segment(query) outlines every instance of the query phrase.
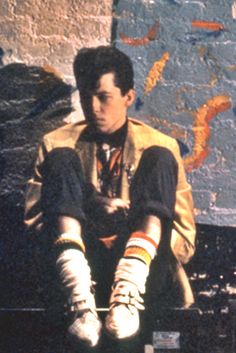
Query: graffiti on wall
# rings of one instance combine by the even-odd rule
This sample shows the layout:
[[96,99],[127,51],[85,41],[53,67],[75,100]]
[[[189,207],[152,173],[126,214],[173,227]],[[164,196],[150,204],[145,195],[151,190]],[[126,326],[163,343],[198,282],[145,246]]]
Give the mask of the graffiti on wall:
[[166,64],[169,59],[170,56],[168,52],[164,52],[162,56],[159,60],[155,61],[148,74],[145,81],[144,88],[144,92],[143,94],[144,96],[151,92],[158,82],[163,78],[162,74]]
[[139,46],[148,44],[151,41],[155,40],[157,37],[159,25],[159,24],[158,20],[153,26],[151,26],[146,35],[142,37],[138,38],[133,38],[128,36],[124,33],[122,32],[120,33],[120,37],[123,43],[128,45],[135,46]]
[[[180,144],[190,153],[184,159],[185,170],[189,172],[202,166],[210,152],[209,143],[211,136],[211,132],[210,123],[218,114],[226,111],[232,108],[231,98],[230,94],[213,94],[209,97],[195,110],[185,109],[185,112],[189,114],[192,119],[192,128],[193,144],[191,149],[179,140]],[[135,106],[136,111],[140,111],[144,107],[146,96],[150,95],[155,88],[164,81],[164,72],[171,57],[171,53],[167,51],[163,51],[162,55],[153,62],[144,80],[143,89],[143,94],[137,98]],[[226,27],[223,22],[213,21],[209,21],[198,19],[191,20],[191,32],[186,37],[189,42],[194,45],[200,41],[211,36],[216,38],[221,35],[223,31],[227,31]],[[145,46],[145,50],[148,50],[148,44],[161,39],[161,26],[159,18],[148,30],[146,35],[142,36],[130,36],[128,33],[122,32],[117,33],[122,44],[132,47],[138,47]],[[222,75],[222,68],[215,56],[207,46],[199,45],[197,51],[199,58],[208,70],[209,74],[209,82],[208,86],[212,88],[216,86]],[[234,3],[232,7],[232,17],[236,10],[236,4]],[[226,70],[235,70],[232,66],[223,69]],[[178,90],[181,91],[181,86]],[[178,91],[176,95],[178,98]]]
[[191,154],[184,159],[184,163],[186,171],[190,172],[194,169],[200,167],[208,155],[209,153],[209,147],[208,143],[210,138],[210,122],[218,113],[223,112],[231,108],[231,102],[229,96],[214,96],[201,106],[194,113],[194,122],[192,127],[194,138],[194,143],[193,148]]

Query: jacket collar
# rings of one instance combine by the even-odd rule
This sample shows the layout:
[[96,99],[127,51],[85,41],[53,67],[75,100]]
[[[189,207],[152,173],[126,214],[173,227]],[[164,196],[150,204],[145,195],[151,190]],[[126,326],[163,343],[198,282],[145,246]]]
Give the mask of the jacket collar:
[[[121,176],[121,199],[129,199],[129,188],[131,180],[137,168],[142,150],[140,147],[139,136],[135,136],[134,126],[131,120],[129,118],[128,121],[127,134],[124,146],[123,159],[123,166]],[[90,140],[92,139],[87,137],[89,137],[89,131],[87,126],[82,132],[78,141],[77,140],[76,149],[80,155],[82,167],[85,175],[86,180],[91,183],[98,188],[97,169],[96,160],[97,146],[94,140]]]

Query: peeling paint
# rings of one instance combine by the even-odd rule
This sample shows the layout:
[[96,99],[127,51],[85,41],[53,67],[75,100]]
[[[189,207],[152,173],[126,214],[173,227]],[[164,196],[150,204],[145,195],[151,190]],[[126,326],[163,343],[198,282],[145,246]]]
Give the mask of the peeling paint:
[[168,60],[169,60],[170,56],[168,52],[165,52],[162,56],[160,60],[155,61],[147,76],[145,81],[144,88],[144,92],[143,94],[144,96],[151,92],[154,87],[156,86],[157,82],[161,80],[162,78],[162,74]]
[[155,40],[156,39],[159,26],[159,22],[157,20],[154,25],[150,27],[146,36],[139,38],[134,38],[127,36],[124,32],[120,33],[120,37],[123,43],[128,45],[135,46],[139,46],[147,44],[151,41]]
[[187,157],[184,161],[184,165],[187,172],[191,172],[192,170],[197,168],[202,165],[203,162],[209,153],[208,143],[210,136],[210,131],[209,122],[219,113],[228,110],[232,106],[231,102],[230,97],[226,96],[215,96],[209,100],[198,109],[195,113],[195,119],[193,128],[192,128],[194,136],[194,145],[193,150],[191,155]]

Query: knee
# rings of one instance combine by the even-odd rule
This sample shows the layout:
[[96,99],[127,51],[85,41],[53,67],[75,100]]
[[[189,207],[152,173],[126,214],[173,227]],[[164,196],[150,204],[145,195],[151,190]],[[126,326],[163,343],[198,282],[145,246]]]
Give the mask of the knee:
[[56,148],[49,152],[45,160],[45,161],[47,160],[51,163],[57,164],[58,163],[63,163],[76,158],[78,159],[78,155],[76,153],[72,148],[67,147],[64,147],[60,148]]
[[67,147],[63,147],[61,148],[56,148],[49,152],[44,161],[41,168],[42,175],[46,174],[50,171],[55,173],[58,170],[64,168],[62,169],[67,169],[69,165],[79,163],[80,165],[80,161],[78,156],[76,152],[71,148]]
[[151,146],[144,151],[142,157],[141,162],[148,165],[150,168],[156,165],[159,167],[162,165],[174,167],[176,170],[177,166],[177,162],[172,152],[168,149],[164,147],[156,146]]

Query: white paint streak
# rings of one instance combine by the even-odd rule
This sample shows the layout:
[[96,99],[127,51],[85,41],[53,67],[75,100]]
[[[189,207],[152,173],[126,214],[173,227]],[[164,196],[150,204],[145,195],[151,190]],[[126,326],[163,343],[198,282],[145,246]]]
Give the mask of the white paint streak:
[[236,0],[232,5],[232,18],[235,19],[236,19]]
[[143,0],[143,3],[146,4],[153,4],[156,2],[153,0]]
[[199,6],[200,7],[205,8],[205,6],[202,2],[198,1],[196,1],[186,0],[185,3],[186,4],[190,4],[190,5],[194,4]]

